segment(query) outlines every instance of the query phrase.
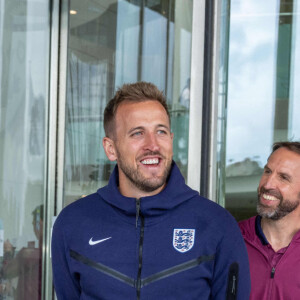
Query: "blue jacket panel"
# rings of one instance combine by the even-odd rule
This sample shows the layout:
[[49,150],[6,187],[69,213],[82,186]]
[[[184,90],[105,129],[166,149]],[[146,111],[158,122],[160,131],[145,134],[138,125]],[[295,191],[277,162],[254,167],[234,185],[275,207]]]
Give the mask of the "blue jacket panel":
[[109,184],[95,193],[77,201],[64,208],[55,222],[52,239],[52,259],[55,289],[59,300],[86,299],[119,300],[124,299],[143,299],[167,300],[181,299],[196,300],[215,299],[235,299],[244,300],[249,298],[250,288],[248,257],[242,236],[235,220],[226,210],[213,202],[202,197],[187,186],[175,163],[174,162],[166,188],[159,194],[139,199],[123,197],[118,190],[118,171],[117,166],[110,178]]

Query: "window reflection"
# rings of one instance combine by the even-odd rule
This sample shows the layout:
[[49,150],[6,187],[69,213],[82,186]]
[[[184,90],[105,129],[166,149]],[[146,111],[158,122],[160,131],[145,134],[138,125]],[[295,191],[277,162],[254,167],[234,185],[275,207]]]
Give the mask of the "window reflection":
[[102,139],[104,135],[102,120],[104,108],[116,89],[124,83],[129,83],[143,80],[152,82],[165,91],[171,115],[172,129],[175,134],[174,143],[174,158],[186,177],[187,169],[189,106],[189,86],[192,18],[192,1],[127,1],[123,0],[115,1],[88,1],[70,0],[70,10],[76,10],[77,14],[70,15],[68,57],[66,134],[65,149],[65,189],[64,206],[84,195],[94,192],[100,187],[106,184],[113,167],[114,163],[109,162],[102,148]]
[[37,240],[37,246],[35,241],[28,241],[27,246],[23,247],[18,251],[16,251],[16,247],[12,244],[15,242],[6,239],[3,244],[3,258],[1,271],[2,281],[1,287],[3,299],[9,299],[10,296],[13,299],[21,299],[26,300],[37,299],[41,299],[42,259],[43,227],[43,205],[39,205],[32,213],[33,221],[32,220],[33,230]]
[[10,300],[15,299],[41,299],[41,263],[43,244],[41,233],[43,228],[43,207],[45,191],[45,186],[46,120],[48,91],[49,33],[49,2],[42,0],[30,0],[24,1],[13,0],[9,1],[0,1],[0,299]]
[[299,95],[300,89],[295,83],[300,74],[299,51],[299,1],[250,1],[232,0],[230,16],[228,84],[227,103],[226,154],[226,192],[225,205],[234,215],[238,219],[244,219],[256,213],[256,191],[261,173],[273,142],[285,140],[300,140],[300,124],[296,115],[295,108],[299,107],[299,100],[295,95]]

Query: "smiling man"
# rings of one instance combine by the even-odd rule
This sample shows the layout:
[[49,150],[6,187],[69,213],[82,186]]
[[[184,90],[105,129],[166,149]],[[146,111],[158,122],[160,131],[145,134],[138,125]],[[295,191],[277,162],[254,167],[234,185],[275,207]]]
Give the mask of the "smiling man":
[[117,163],[107,185],[96,192],[65,207],[56,220],[53,231],[52,252],[54,283],[58,299],[74,299],[131,300],[135,299],[164,300],[248,299],[250,291],[250,278],[247,253],[242,237],[236,222],[228,212],[218,205],[200,196],[199,193],[189,188],[172,158],[173,154],[173,136],[170,125],[170,117],[164,95],[151,83],[140,82],[133,84],[127,84],[118,90],[115,96],[107,105],[104,115],[104,126],[106,135],[103,139],[103,146],[108,159]]
[[282,142],[280,143],[275,143],[271,154],[266,165],[258,187],[258,201],[257,208],[258,216],[250,218],[249,220],[243,221],[239,224],[246,243],[250,262],[251,280],[252,286],[250,299],[295,300],[300,298],[300,262],[299,258],[300,250],[300,142]]
[[[143,196],[158,194],[165,186],[167,177],[170,172],[173,152],[172,147],[173,134],[171,133],[169,117],[166,110],[160,102],[151,100],[139,102],[129,102],[128,100],[123,102],[119,105],[116,117],[117,123],[112,116],[111,120],[104,119],[108,124],[104,123],[108,135],[103,140],[103,145],[108,158],[112,161],[117,161],[119,170],[119,188],[121,193],[125,196],[139,198]],[[114,128],[110,131],[113,126],[110,122],[115,122]],[[106,111],[109,115],[109,106]]]

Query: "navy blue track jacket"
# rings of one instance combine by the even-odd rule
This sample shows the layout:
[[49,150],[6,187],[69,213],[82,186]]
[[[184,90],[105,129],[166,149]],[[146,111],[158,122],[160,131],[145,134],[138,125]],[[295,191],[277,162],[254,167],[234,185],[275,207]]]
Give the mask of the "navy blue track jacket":
[[55,289],[59,300],[87,299],[122,300],[146,299],[151,300],[202,300],[211,299],[215,300],[234,299],[244,300],[249,299],[250,289],[250,279],[247,252],[237,223],[227,211],[213,202],[202,197],[198,193],[187,186],[177,166],[174,162],[166,188],[157,195],[136,199],[122,196],[118,189],[118,168],[116,167],[109,180],[109,184],[90,195],[71,204],[62,210],[54,225],[52,240],[52,260]]

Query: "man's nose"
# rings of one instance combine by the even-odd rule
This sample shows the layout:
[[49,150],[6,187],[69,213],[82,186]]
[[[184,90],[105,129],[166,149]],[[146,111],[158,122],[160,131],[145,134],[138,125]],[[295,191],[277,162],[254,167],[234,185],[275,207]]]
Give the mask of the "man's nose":
[[265,189],[275,189],[276,187],[276,181],[275,174],[271,174],[265,178],[263,185]]
[[145,148],[147,148],[149,150],[154,151],[152,152],[159,151],[159,144],[157,138],[157,136],[153,133],[148,133],[147,135],[146,133]]

